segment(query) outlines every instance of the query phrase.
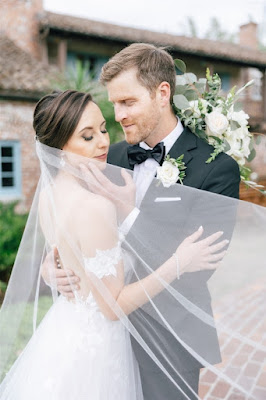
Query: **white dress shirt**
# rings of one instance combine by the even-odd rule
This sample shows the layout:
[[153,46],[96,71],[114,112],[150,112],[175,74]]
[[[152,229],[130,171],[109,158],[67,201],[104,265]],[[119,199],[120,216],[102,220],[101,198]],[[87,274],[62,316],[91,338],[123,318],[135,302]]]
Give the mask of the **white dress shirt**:
[[[138,215],[140,205],[152,181],[156,174],[157,168],[159,164],[154,158],[149,158],[144,162],[140,164],[135,164],[134,169],[133,175],[133,179],[136,185],[136,206],[134,209],[123,222],[121,228],[124,234],[127,234],[134,222]],[[172,147],[183,131],[183,126],[178,118],[177,124],[173,131],[168,134],[161,142],[165,145],[165,155],[167,155]],[[139,142],[139,146],[147,150],[148,149],[152,149],[144,142]]]

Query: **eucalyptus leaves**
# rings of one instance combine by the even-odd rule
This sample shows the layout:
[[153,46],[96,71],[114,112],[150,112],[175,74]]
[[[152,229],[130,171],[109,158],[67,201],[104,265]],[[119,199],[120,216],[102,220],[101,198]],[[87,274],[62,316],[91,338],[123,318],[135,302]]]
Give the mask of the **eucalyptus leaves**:
[[175,112],[183,123],[190,128],[193,133],[205,140],[214,147],[214,151],[210,155],[206,162],[209,163],[215,159],[219,153],[224,152],[233,157],[239,165],[241,178],[244,182],[254,187],[261,188],[254,182],[250,181],[251,169],[245,166],[245,161],[251,161],[255,156],[254,141],[253,137],[249,131],[248,121],[249,117],[241,108],[237,102],[242,92],[254,82],[252,80],[238,90],[234,86],[225,97],[221,91],[221,80],[218,74],[211,75],[207,68],[206,77],[198,79],[194,73],[186,73],[186,64],[181,60],[175,60],[176,67],[184,74],[176,76],[176,90],[174,98],[174,104]]

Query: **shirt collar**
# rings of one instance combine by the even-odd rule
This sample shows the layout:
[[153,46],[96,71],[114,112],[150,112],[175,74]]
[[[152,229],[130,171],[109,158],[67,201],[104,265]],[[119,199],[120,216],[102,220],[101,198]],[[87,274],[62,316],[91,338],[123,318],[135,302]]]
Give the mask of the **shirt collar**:
[[[162,141],[165,147],[165,154],[169,154],[168,153],[173,145],[179,137],[183,131],[184,129],[182,124],[180,120],[178,118],[177,120],[177,124],[175,127]],[[145,142],[140,142],[139,145],[146,150],[151,149]]]

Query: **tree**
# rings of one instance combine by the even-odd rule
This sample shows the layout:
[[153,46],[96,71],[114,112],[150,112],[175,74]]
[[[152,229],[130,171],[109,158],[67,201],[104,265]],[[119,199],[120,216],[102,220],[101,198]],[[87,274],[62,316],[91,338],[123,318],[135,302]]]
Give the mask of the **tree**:
[[[228,42],[235,42],[236,38],[236,34],[234,34],[230,33],[223,29],[217,17],[212,17],[209,23],[209,25],[202,38],[212,40]],[[188,36],[195,37],[200,37],[199,30],[197,25],[195,21],[192,17],[187,17],[187,19],[185,25],[185,31]]]

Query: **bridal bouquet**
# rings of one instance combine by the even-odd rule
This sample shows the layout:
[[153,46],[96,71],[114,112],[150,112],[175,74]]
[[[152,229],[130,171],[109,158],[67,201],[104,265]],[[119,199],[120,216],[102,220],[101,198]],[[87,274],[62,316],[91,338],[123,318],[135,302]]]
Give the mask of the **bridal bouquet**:
[[251,169],[245,166],[245,161],[249,162],[253,160],[256,154],[254,147],[254,139],[249,130],[248,121],[249,115],[244,112],[237,101],[244,90],[254,82],[252,80],[238,90],[234,86],[226,96],[221,93],[221,80],[218,74],[211,75],[207,68],[206,77],[198,79],[194,73],[186,73],[186,64],[181,60],[175,60],[176,67],[184,74],[176,76],[176,90],[174,98],[174,107],[176,113],[185,126],[189,127],[191,131],[201,138],[205,140],[214,147],[214,151],[210,155],[206,162],[209,163],[214,160],[219,153],[225,152],[236,160],[239,166],[241,178],[246,184],[259,190],[265,194],[265,189],[251,180],[250,181]]

